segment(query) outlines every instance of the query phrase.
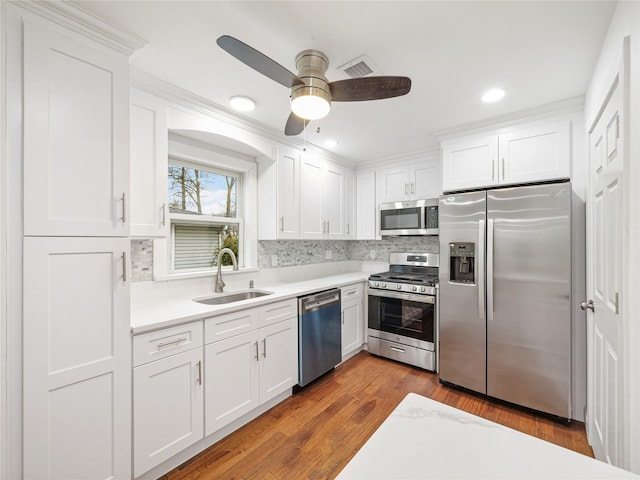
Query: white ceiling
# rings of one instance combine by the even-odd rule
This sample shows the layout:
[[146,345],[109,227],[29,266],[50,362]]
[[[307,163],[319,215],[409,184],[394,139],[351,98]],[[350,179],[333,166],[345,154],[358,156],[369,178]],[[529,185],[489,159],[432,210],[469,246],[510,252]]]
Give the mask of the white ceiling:
[[[334,153],[361,163],[428,149],[436,144],[433,133],[470,123],[584,95],[601,44],[616,3],[611,1],[352,1],[85,1],[74,2],[87,10],[147,40],[149,44],[132,55],[131,66],[226,107],[230,95],[252,96],[258,106],[248,117],[282,131],[289,113],[289,90],[254,71],[219,48],[215,42],[224,33],[244,41],[295,73],[294,57],[299,51],[312,48],[323,51],[331,60],[326,76],[331,81],[348,77],[336,68],[365,53],[384,75],[407,75],[413,80],[410,94],[399,98],[365,102],[334,102],[329,116],[306,127],[306,141],[320,145],[329,137],[339,141]],[[506,89],[506,98],[495,104],[483,104],[479,99],[486,89],[497,86]]]

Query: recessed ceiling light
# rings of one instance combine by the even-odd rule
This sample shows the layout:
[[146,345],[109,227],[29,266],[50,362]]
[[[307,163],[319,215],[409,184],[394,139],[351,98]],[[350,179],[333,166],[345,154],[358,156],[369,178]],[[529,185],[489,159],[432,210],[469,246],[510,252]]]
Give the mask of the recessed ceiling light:
[[244,96],[234,96],[229,99],[229,104],[234,110],[244,112],[249,112],[255,110],[255,102],[251,98]]
[[505,91],[501,89],[495,88],[497,89],[493,89],[486,91],[482,97],[482,101],[486,103],[491,103],[499,100],[503,98],[505,94]]
[[338,142],[337,141],[333,139],[329,139],[324,142],[324,146],[328,148],[335,148],[338,144]]

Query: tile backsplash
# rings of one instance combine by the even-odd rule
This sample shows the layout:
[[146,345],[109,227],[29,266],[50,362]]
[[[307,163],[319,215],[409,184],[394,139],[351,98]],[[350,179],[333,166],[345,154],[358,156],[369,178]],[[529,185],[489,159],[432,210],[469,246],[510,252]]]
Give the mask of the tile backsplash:
[[[388,262],[390,252],[416,252],[439,253],[438,236],[421,236],[419,237],[387,237],[381,240],[344,241],[338,240],[290,240],[258,241],[258,268],[264,269],[305,265],[349,260],[364,261]],[[145,239],[133,239],[131,243],[131,260],[132,278],[136,282],[153,280],[153,241]],[[327,261],[327,252],[330,252],[331,259]]]

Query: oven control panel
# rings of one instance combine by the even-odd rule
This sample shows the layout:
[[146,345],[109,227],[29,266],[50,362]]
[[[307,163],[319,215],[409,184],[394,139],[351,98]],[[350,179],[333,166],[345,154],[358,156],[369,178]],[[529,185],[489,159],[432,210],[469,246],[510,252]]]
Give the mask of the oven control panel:
[[429,286],[419,285],[415,285],[404,283],[399,283],[384,281],[379,281],[369,280],[369,288],[380,289],[384,290],[404,292],[411,293],[429,295],[435,295],[436,291],[435,287]]

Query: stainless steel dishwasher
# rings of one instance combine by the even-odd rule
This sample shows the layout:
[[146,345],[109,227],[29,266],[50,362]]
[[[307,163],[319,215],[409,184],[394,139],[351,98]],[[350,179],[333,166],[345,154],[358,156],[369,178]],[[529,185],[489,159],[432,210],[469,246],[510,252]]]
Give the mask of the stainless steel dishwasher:
[[329,290],[298,298],[299,328],[298,332],[299,344],[298,356],[299,360],[299,387],[305,386],[320,376],[334,368],[342,359],[341,332],[341,296],[339,288]]

